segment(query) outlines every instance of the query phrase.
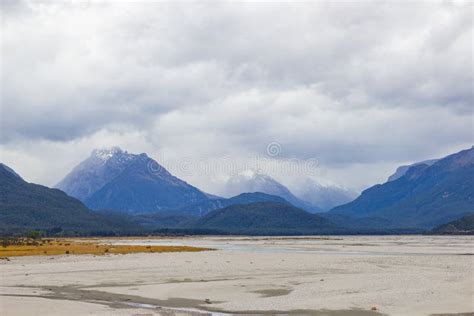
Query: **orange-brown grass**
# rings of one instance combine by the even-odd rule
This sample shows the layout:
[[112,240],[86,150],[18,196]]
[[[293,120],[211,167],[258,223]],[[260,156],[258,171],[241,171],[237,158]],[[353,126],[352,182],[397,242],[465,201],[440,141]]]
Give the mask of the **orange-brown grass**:
[[26,256],[47,255],[62,255],[69,254],[73,255],[88,254],[98,255],[111,254],[146,253],[177,252],[194,252],[212,250],[208,248],[204,248],[184,246],[146,246],[124,245],[119,245],[101,244],[97,242],[86,242],[76,241],[69,239],[48,239],[50,240],[28,241],[19,242],[5,246],[0,246],[0,257]]

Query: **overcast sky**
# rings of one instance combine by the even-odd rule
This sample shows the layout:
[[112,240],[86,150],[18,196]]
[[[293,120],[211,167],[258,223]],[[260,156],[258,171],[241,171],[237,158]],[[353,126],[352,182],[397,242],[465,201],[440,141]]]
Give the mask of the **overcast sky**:
[[[467,1],[417,2],[373,1],[321,2],[180,2],[133,1],[125,2],[41,2],[1,1],[1,160],[12,167],[27,180],[53,186],[74,166],[89,155],[93,148],[119,146],[132,152],[147,152],[177,175],[207,191],[218,192],[219,183],[232,172],[222,166],[204,172],[195,168],[205,165],[215,166],[227,161],[241,168],[251,166],[256,157],[264,157],[263,163],[278,166],[264,171],[286,183],[308,176],[359,190],[385,179],[398,165],[441,156],[472,146],[474,141],[473,88],[473,5]],[[297,162],[318,161],[310,166],[316,172],[280,172],[289,158]],[[277,154],[267,152],[273,144]]]

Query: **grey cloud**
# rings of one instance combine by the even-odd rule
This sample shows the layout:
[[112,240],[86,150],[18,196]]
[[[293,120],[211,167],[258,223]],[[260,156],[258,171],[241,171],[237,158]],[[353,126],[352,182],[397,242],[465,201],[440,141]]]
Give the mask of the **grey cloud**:
[[473,113],[472,6],[467,2],[423,2],[415,3],[379,2],[251,3],[224,2],[219,4],[160,2],[124,3],[48,3],[2,1],[1,84],[1,128],[0,143],[6,148],[22,142],[32,144],[42,141],[66,144],[94,137],[104,131],[132,130],[144,137],[149,145],[177,156],[195,152],[205,156],[230,154],[236,157],[263,152],[270,141],[282,143],[285,157],[316,157],[329,166],[430,158],[441,151],[473,143]]

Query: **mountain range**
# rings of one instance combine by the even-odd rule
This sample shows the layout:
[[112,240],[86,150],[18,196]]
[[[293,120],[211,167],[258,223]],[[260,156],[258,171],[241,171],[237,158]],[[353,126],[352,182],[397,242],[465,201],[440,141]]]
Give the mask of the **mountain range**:
[[[247,189],[251,191],[227,198],[223,198],[207,194],[170,174],[167,170],[145,154],[131,154],[118,148],[106,150],[94,150],[90,156],[70,172],[57,186],[67,192],[27,182],[11,168],[0,163],[0,234],[20,233],[30,229],[61,232],[69,234],[144,234],[156,232],[262,234],[394,233],[431,231],[435,233],[470,233],[474,208],[474,147],[439,159],[417,163],[398,170],[388,182],[370,187],[354,200],[323,213],[314,214],[315,206],[299,198],[288,189],[269,176],[256,173],[241,174],[229,181],[229,188],[236,192]],[[317,190],[308,183],[308,193]]]
[[[55,186],[71,196],[78,198],[89,207],[93,209],[109,209],[131,214],[175,211],[195,215],[203,215],[218,208],[234,204],[234,200],[229,200],[206,193],[172,175],[162,166],[144,153],[140,154],[132,154],[117,147],[113,147],[109,149],[95,149],[89,157],[80,163]],[[252,171],[244,171],[230,178],[224,186],[223,190],[227,196],[236,196],[243,193],[264,193],[274,196],[278,196],[296,206],[313,213],[324,211],[318,206],[319,202],[324,205],[324,210],[351,200],[356,196],[352,192],[335,187],[324,187],[313,181],[300,191],[302,198],[296,196],[286,187],[270,176]]]
[[146,234],[158,228],[175,228],[179,231],[201,232],[205,231],[236,234],[289,233],[295,234],[304,232],[319,233],[329,232],[337,227],[323,218],[295,207],[280,197],[270,195],[262,193],[247,193],[228,199],[220,199],[219,205],[212,205],[206,215],[199,217],[194,217],[188,214],[145,213],[137,215],[111,211],[92,211],[76,198],[69,196],[61,190],[25,182],[19,175],[6,165],[0,163],[0,177],[1,193],[0,198],[0,234],[22,234],[30,230],[39,230],[48,235],[79,235]]
[[386,227],[415,227],[427,229],[455,219],[474,210],[474,147],[448,156],[431,163],[421,163],[413,165],[403,175],[396,179],[382,184],[376,185],[364,191],[358,198],[351,202],[330,210],[331,214],[337,214],[359,219],[364,218],[378,219],[388,222]]

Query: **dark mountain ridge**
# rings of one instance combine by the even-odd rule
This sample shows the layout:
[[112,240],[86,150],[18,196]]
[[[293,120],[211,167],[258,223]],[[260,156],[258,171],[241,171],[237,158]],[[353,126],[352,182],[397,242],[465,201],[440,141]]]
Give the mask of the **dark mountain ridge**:
[[266,202],[264,201],[273,202],[285,203],[289,204],[290,203],[281,197],[260,192],[252,192],[250,193],[243,193],[233,197],[227,199],[223,198],[209,200],[187,206],[174,210],[172,211],[174,212],[187,214],[195,216],[203,216],[212,211],[218,209],[233,205],[239,204],[243,205],[258,202]]
[[426,165],[430,166],[439,160],[440,159],[429,159],[431,160],[427,160],[415,163],[408,165],[404,165],[397,168],[394,174],[390,175],[387,180],[387,182],[393,181],[396,180],[406,174],[407,171],[412,167],[419,165]]
[[438,234],[459,234],[474,235],[474,213],[470,213],[454,221],[443,224],[433,229],[431,233]]
[[15,173],[11,173],[12,168],[7,168],[0,164],[0,232],[23,232],[32,229],[46,230],[55,229],[76,232],[83,234],[98,233],[122,233],[140,228],[136,225],[120,218],[103,216],[88,209],[83,203],[76,199],[57,189],[53,189],[43,186],[26,182]]
[[307,234],[323,233],[329,231],[334,231],[338,228],[334,224],[318,215],[309,213],[288,203],[270,202],[257,202],[244,205],[240,204],[230,206],[213,211],[189,224],[187,226],[197,229],[206,229],[219,231],[227,233],[250,234],[266,234],[264,233],[279,234]]

